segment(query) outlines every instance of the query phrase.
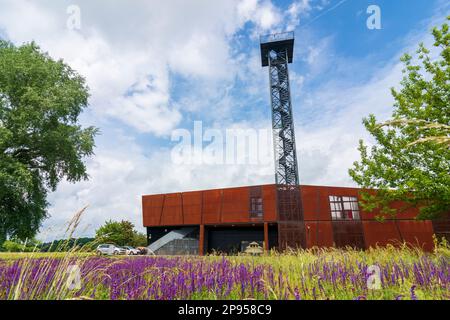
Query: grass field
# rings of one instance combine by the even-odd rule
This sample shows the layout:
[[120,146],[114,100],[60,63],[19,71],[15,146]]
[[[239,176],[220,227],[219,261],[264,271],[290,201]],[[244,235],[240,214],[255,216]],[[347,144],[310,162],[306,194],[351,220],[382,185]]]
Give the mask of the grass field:
[[427,253],[404,246],[400,248],[390,247],[373,249],[365,251],[329,249],[303,250],[279,254],[274,252],[258,257],[245,256],[167,257],[140,256],[136,257],[97,257],[92,254],[74,251],[67,253],[0,253],[0,299],[192,299],[374,299],[450,299],[450,252],[446,244],[436,248],[435,253]]

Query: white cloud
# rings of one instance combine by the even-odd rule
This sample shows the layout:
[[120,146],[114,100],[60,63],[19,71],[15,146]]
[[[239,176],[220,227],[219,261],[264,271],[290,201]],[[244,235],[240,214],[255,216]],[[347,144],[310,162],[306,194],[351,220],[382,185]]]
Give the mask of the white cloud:
[[[72,184],[64,181],[58,187],[57,191],[51,194],[49,200],[52,204],[49,212],[52,217],[44,222],[40,238],[44,240],[62,236],[65,230],[65,225],[79,208],[89,205],[83,216],[80,226],[77,231],[76,236],[92,236],[96,228],[109,219],[117,220],[127,219],[133,222],[138,229],[142,231],[141,195],[151,194],[255,184],[270,183],[273,179],[272,164],[265,161],[255,164],[229,165],[217,164],[175,164],[171,158],[171,150],[163,149],[151,153],[139,146],[135,139],[117,131],[115,135],[116,140],[112,149],[104,142],[98,145],[96,156],[88,161],[90,180]],[[237,123],[225,129],[243,129],[268,128],[264,122],[260,124],[247,122]],[[272,159],[270,143],[262,144],[261,154]],[[225,130],[224,126],[218,126],[213,128]]]
[[287,14],[288,13],[289,22],[287,26],[286,30],[291,31],[289,30],[294,30],[300,23],[301,16],[309,14],[309,13],[312,9],[311,1],[309,0],[297,0],[299,1],[295,1],[289,6]]
[[[161,2],[135,1],[132,7],[126,1],[115,1],[108,5],[86,1],[79,1],[83,28],[79,31],[68,30],[66,26],[68,1],[52,2],[54,1],[1,0],[0,29],[4,31],[7,37],[16,43],[20,43],[35,40],[54,57],[62,58],[86,78],[92,94],[91,103],[93,110],[98,117],[111,116],[142,132],[161,134],[167,133],[181,121],[181,113],[171,105],[169,72],[174,72],[186,77],[197,77],[205,81],[220,81],[232,79],[235,72],[229,50],[229,38],[245,21],[236,15],[238,1],[198,1],[192,2],[180,1]],[[257,9],[260,23],[265,26],[270,26],[277,21],[271,13],[272,7],[270,3],[266,3]],[[152,84],[146,87],[137,95],[126,95],[128,89],[137,81],[147,77],[153,79]],[[144,102],[143,98],[154,99]]]
[[[168,134],[182,119],[183,111],[197,108],[208,108],[214,97],[219,97],[224,94],[222,88],[226,87],[242,69],[230,50],[230,37],[249,21],[255,25],[253,35],[280,29],[283,14],[269,0],[199,1],[188,2],[181,0],[162,2],[135,1],[131,7],[126,1],[113,1],[106,5],[100,2],[78,1],[81,14],[81,31],[67,30],[66,23],[69,16],[66,11],[70,1],[60,1],[0,0],[2,9],[0,13],[0,30],[4,30],[8,38],[17,43],[35,40],[54,57],[62,58],[86,78],[92,94],[90,102],[93,113],[97,118],[111,117],[119,120],[138,131],[162,135]],[[191,98],[173,102],[171,95],[170,71],[192,80]],[[149,77],[153,81],[134,96],[127,94],[131,86]],[[308,1],[301,0],[290,7],[289,14],[297,15],[309,7]],[[209,97],[197,97],[207,93]],[[182,105],[184,100],[191,105]]]
[[242,0],[238,5],[237,9],[238,15],[242,21],[252,21],[257,27],[255,34],[262,32],[266,32],[271,29],[278,26],[281,21],[283,16],[279,9],[273,5],[270,1],[262,0]]
[[[74,184],[62,183],[50,199],[52,218],[46,221],[46,228],[51,225],[59,225],[68,220],[75,210],[88,203],[90,207],[86,213],[88,222],[95,226],[111,216],[116,219],[129,217],[140,226],[140,196],[145,193],[207,186],[250,182],[249,173],[242,167],[226,167],[227,177],[220,181],[212,178],[217,168],[203,171],[201,167],[180,169],[171,165],[168,151],[152,151],[149,156],[134,140],[126,138],[135,135],[131,130],[125,134],[112,131],[106,119],[111,118],[117,120],[139,132],[166,135],[179,124],[187,110],[196,110],[191,105],[211,109],[210,101],[221,98],[215,106],[214,114],[218,119],[228,116],[233,103],[232,99],[218,89],[231,83],[239,70],[230,51],[230,40],[234,33],[248,22],[255,23],[255,30],[268,30],[280,23],[281,13],[268,1],[196,1],[188,2],[181,0],[166,2],[135,1],[131,7],[126,1],[112,1],[107,4],[88,1],[78,1],[81,11],[82,29],[73,31],[66,28],[67,8],[73,2],[59,1],[0,0],[0,33],[17,44],[34,40],[53,57],[63,59],[86,78],[92,94],[90,101],[91,107],[89,122],[93,124],[102,123],[102,133],[115,144],[99,143],[95,157],[88,161],[88,171],[91,177],[90,181]],[[171,72],[193,81],[188,88],[187,100],[182,99],[174,104],[171,94]]]
[[229,78],[231,75],[228,68],[224,68],[225,63],[230,60],[228,44],[224,39],[220,39],[210,34],[204,34],[192,34],[186,41],[176,48],[168,52],[169,58],[169,63],[172,70],[186,76],[197,76],[216,79],[222,79]]
[[373,75],[372,79],[360,85],[347,85],[343,82],[338,85],[334,82],[326,83],[311,93],[309,102],[303,105],[303,114],[296,113],[297,121],[302,115],[309,120],[304,120],[296,133],[299,156],[300,172],[305,173],[301,182],[305,184],[326,185],[356,186],[348,174],[348,169],[352,167],[352,163],[360,158],[357,148],[359,139],[363,139],[370,144],[372,140],[362,124],[362,118],[374,113],[380,121],[387,119],[392,113],[393,98],[390,93],[390,88],[398,85],[402,76],[402,66],[395,58],[382,70]]
[[[253,39],[257,34],[285,30],[297,26],[301,18],[314,10],[321,10],[327,1],[312,2],[305,0],[294,1],[284,13],[267,0],[217,1],[134,1],[132,5],[125,1],[79,1],[82,17],[82,31],[66,30],[66,8],[70,1],[54,1],[0,0],[0,31],[17,44],[34,39],[53,56],[63,58],[86,78],[91,89],[92,124],[104,123],[95,156],[87,164],[91,180],[74,184],[63,182],[50,197],[50,219],[45,221],[43,239],[48,228],[53,228],[50,238],[57,237],[55,229],[67,222],[77,209],[89,204],[80,233],[88,235],[107,219],[131,219],[137,226],[141,227],[141,195],[146,194],[232,186],[271,183],[274,177],[261,167],[248,165],[208,166],[201,165],[179,166],[172,163],[168,149],[140,142],[152,136],[141,133],[165,136],[186,120],[196,120],[197,112],[212,122],[214,127],[267,128],[270,124],[269,116],[261,120],[261,114],[249,115],[247,121],[236,121],[232,115],[238,105],[244,110],[248,101],[268,107],[268,78],[266,69],[262,69],[257,48],[249,52],[235,52],[232,46],[236,33],[249,22]],[[360,120],[371,111],[383,119],[389,115],[392,102],[388,88],[398,83],[402,73],[396,58],[383,69],[374,74],[370,81],[357,85],[338,79],[330,79],[312,91],[305,93],[305,85],[326,69],[323,63],[333,56],[331,37],[320,39],[312,36],[304,39],[295,57],[303,56],[308,65],[308,72],[300,74],[291,71],[291,85],[295,93],[294,107],[301,182],[307,184],[352,185],[346,171],[359,156],[356,148],[359,137],[368,138]],[[174,74],[184,79],[183,97],[173,98]],[[243,96],[235,97],[230,94],[230,89],[238,79],[242,84]],[[352,68],[352,62],[337,59],[334,68]],[[110,118],[127,125],[116,128],[116,122],[105,121]]]

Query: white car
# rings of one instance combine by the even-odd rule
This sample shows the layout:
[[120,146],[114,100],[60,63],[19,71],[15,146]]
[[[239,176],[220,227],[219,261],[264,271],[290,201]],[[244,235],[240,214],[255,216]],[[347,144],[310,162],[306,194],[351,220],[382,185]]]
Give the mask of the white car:
[[111,244],[102,244],[97,247],[96,252],[99,255],[114,255],[125,254],[126,252],[126,250],[115,245]]
[[123,247],[126,251],[126,254],[129,255],[136,255],[140,254],[140,251],[137,249],[130,246],[125,246]]

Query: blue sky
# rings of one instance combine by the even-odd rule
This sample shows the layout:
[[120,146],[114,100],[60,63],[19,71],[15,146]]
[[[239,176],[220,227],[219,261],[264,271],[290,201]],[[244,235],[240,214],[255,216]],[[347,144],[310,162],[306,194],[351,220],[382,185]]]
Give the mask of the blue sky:
[[[346,171],[358,157],[357,144],[360,138],[370,141],[361,123],[361,118],[371,113],[385,120],[393,109],[389,87],[397,86],[401,78],[400,56],[405,52],[412,53],[421,41],[431,46],[430,28],[443,22],[450,9],[445,0],[309,0],[279,1],[262,0],[184,1],[104,1],[0,0],[0,36],[19,44],[34,40],[53,57],[63,59],[86,78],[91,91],[90,107],[81,118],[82,124],[98,126],[102,133],[97,140],[96,156],[86,161],[91,180],[71,185],[64,181],[50,197],[50,218],[44,222],[40,238],[45,240],[58,237],[65,224],[76,211],[88,204],[78,235],[92,235],[95,229],[107,219],[130,219],[141,229],[140,196],[146,194],[267,183],[273,183],[272,164],[262,166],[249,164],[219,165],[176,165],[171,157],[171,150],[177,144],[170,138],[175,129],[183,128],[192,131],[194,121],[203,121],[203,128],[213,128],[222,131],[232,128],[251,129],[270,129],[270,114],[267,69],[260,68],[258,35],[290,30],[296,31],[294,64],[289,65],[301,183],[309,184],[353,186]],[[368,5],[378,5],[381,11],[381,30],[369,30],[366,25]],[[69,29],[66,22],[73,17],[70,5],[77,5],[81,28]],[[261,147],[269,153],[272,147],[270,141]]]

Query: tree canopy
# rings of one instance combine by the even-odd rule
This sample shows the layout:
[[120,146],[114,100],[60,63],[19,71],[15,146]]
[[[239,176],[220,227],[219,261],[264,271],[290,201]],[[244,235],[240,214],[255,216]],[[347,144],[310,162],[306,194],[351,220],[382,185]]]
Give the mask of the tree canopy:
[[109,220],[102,226],[96,231],[96,236],[95,238],[97,243],[110,243],[122,246],[128,245],[133,246],[145,246],[147,243],[147,239],[145,235],[134,230],[134,224],[128,221],[124,220],[120,221],[120,222]]
[[34,43],[27,44],[17,47],[8,42],[0,40],[0,244],[8,237],[15,237],[20,239],[31,238],[37,233],[43,219],[47,217],[47,193],[56,189],[58,183],[65,177],[70,183],[89,178],[88,177],[83,159],[93,154],[94,138],[98,131],[95,127],[82,128],[78,119],[80,114],[88,105],[88,89],[83,78],[61,60],[55,61]]
[[41,252],[64,252],[72,250],[76,247],[85,250],[89,249],[93,250],[96,244],[94,238],[86,237],[82,237],[80,238],[59,239],[51,242],[46,242],[39,245],[38,248]]
[[450,59],[450,36],[448,23],[444,23],[440,28],[436,27],[432,32],[434,39],[434,49],[439,55],[435,58],[424,45],[420,44],[415,58],[406,53],[401,59],[405,65],[404,74],[400,90],[391,89],[395,101],[392,119],[380,124],[373,114],[363,120],[365,127],[375,140],[375,144],[370,149],[360,140],[359,150],[362,158],[349,171],[352,178],[362,187],[368,189],[377,189],[377,193],[363,192],[362,207],[369,211],[380,207],[380,218],[400,213],[390,208],[389,204],[395,200],[402,200],[406,206],[416,206],[421,209],[417,219],[435,219],[450,211]]

